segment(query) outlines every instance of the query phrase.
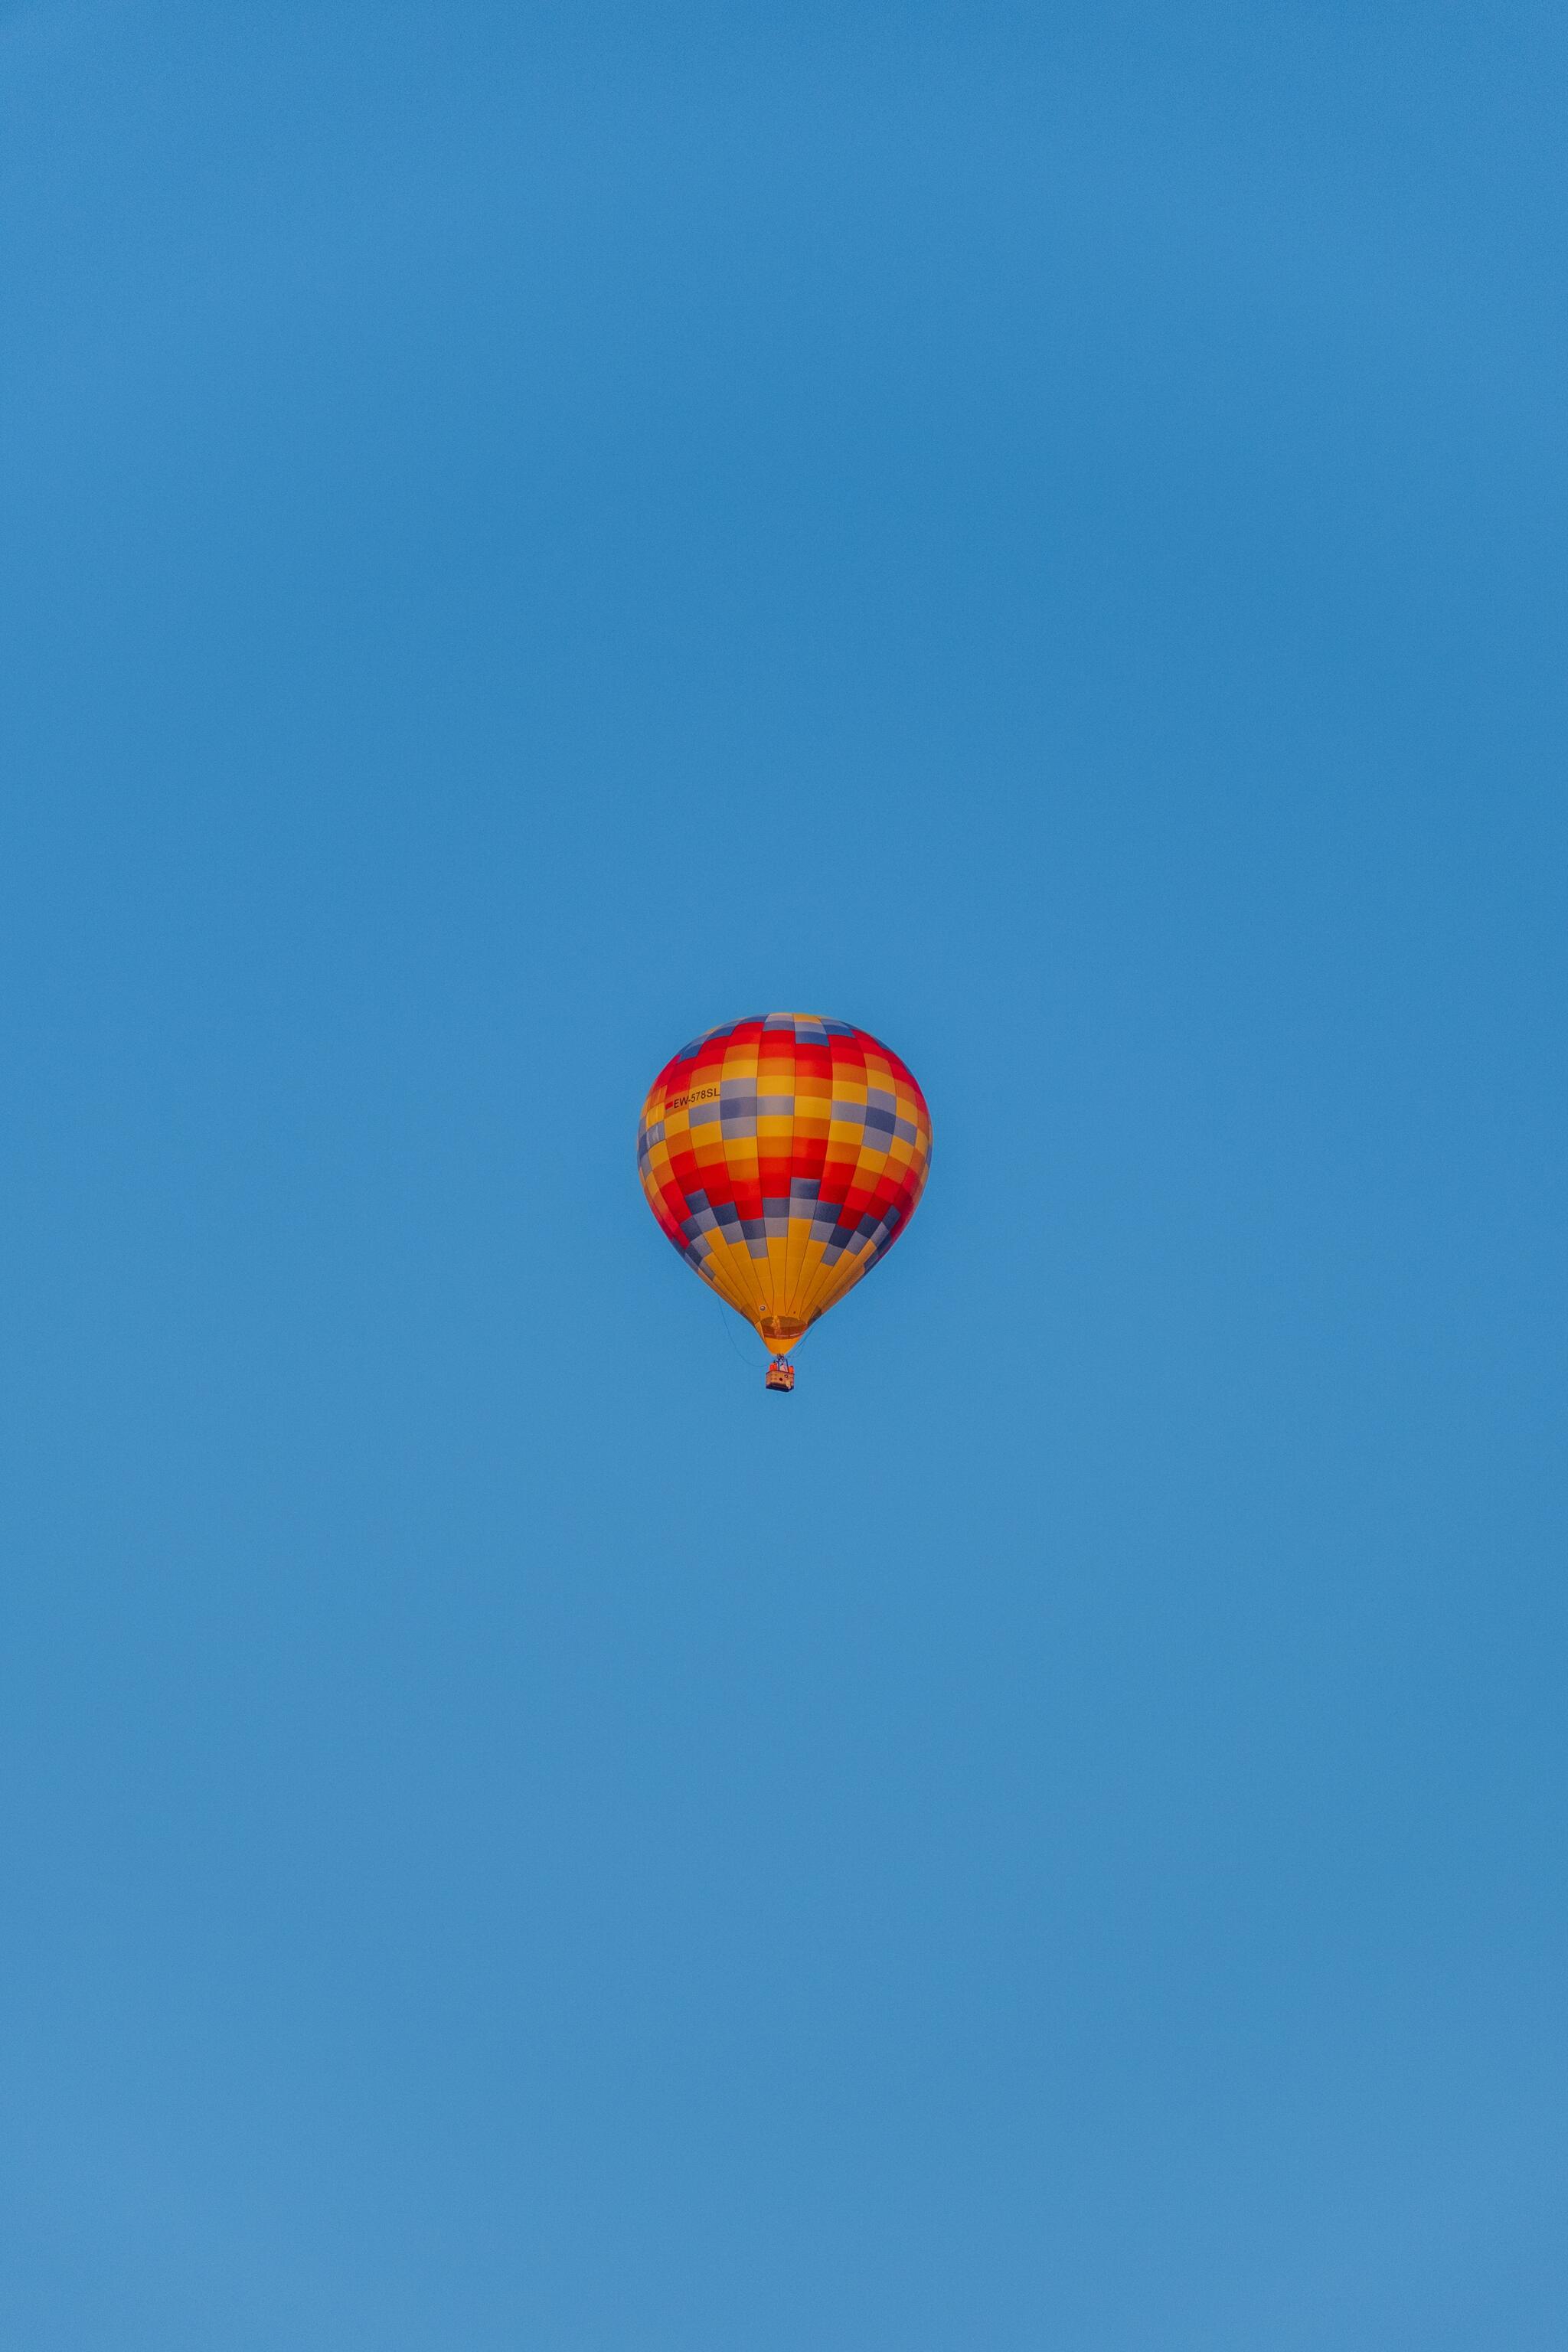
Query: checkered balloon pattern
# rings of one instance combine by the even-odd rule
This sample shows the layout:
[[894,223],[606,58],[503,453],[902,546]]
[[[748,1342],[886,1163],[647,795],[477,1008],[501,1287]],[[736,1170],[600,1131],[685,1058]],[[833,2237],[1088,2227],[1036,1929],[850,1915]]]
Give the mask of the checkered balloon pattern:
[[931,1116],[919,1086],[900,1058],[868,1034],[843,1022],[783,1012],[723,1024],[681,1049],[659,1074],[644,1105],[638,1143],[638,1169],[650,1205],[668,1238],[716,1292],[751,1323],[776,1355],[786,1355],[805,1331],[881,1258],[904,1229],[922,1192],[931,1157]]

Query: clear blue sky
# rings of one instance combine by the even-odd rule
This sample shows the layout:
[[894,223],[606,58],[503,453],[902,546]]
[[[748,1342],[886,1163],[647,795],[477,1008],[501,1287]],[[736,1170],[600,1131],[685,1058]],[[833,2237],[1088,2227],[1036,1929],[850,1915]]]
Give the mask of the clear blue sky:
[[[170,6],[10,7],[0,20],[3,1178],[0,1203],[0,2338],[21,2352],[1556,2352],[1568,2339],[1568,1602],[1563,1581],[1564,18],[1547,5],[616,5]],[[660,1239],[635,1181],[636,1113],[654,1072],[696,1030],[770,1005],[863,1024],[909,1059],[934,1108],[935,1172],[908,1238],[805,1349],[794,1400],[763,1396],[760,1351]]]

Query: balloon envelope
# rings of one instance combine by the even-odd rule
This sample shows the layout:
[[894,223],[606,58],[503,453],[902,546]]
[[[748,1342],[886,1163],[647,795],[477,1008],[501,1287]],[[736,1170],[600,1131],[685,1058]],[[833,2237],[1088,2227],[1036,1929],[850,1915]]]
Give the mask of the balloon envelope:
[[752,1323],[775,1355],[785,1355],[805,1331],[884,1255],[906,1226],[924,1187],[931,1154],[931,1118],[921,1090],[902,1061],[870,1034],[845,1022],[780,1012],[722,1024],[680,1049],[656,1079],[644,1106],[638,1144],[639,1171],[650,1205],[667,1236],[717,1294]]

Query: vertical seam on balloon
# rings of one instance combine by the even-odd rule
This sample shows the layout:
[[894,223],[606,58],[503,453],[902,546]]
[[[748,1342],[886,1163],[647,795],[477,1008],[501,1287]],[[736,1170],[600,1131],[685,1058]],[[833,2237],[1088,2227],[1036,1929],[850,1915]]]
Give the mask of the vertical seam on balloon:
[[[763,1174],[764,1158],[761,1107],[764,1079],[763,1049],[768,1041],[769,1033],[765,1025],[759,1042],[757,1139],[759,1185],[763,1214],[764,1261],[766,1265],[770,1318],[776,1318],[781,1311],[772,1235],[767,1233],[767,1212],[768,1192]],[[771,1070],[773,1066],[771,1062],[764,1066]],[[769,1014],[766,1019],[770,1020],[775,1016]]]
[[[752,1254],[748,1239],[742,1233],[741,1245],[744,1259],[748,1287],[757,1303],[756,1312],[751,1318],[760,1336],[760,1325],[770,1310],[758,1270],[758,1262]],[[759,1036],[752,1045],[753,1066],[753,1095],[760,1080],[762,1024],[767,1017],[765,1013],[759,1020]],[[732,1201],[739,1188],[733,1166],[730,1161],[728,1142],[722,1139],[722,1124],[721,1120],[721,1131]],[[752,1141],[758,1162],[757,1204],[761,1210],[760,1153],[754,1117]]]
[[805,1244],[797,1244],[795,1238],[795,1216],[796,1141],[801,1070],[801,1049],[797,1028],[792,1028],[791,1114],[787,1164],[788,1168],[785,1234],[785,1297],[782,1311],[799,1320],[801,1313],[797,1294]]

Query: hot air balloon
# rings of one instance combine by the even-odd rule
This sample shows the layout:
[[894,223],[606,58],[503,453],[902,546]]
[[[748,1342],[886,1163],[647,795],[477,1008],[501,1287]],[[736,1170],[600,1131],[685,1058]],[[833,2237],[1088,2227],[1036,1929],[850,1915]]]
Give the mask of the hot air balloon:
[[724,1023],[682,1048],[658,1076],[644,1106],[638,1140],[638,1171],[652,1211],[668,1239],[715,1292],[755,1328],[773,1356],[764,1377],[768,1389],[787,1393],[795,1381],[790,1353],[805,1331],[876,1265],[903,1231],[921,1197],[929,1169],[931,1117],[921,1090],[901,1059],[870,1034],[845,1022],[788,1012]]

